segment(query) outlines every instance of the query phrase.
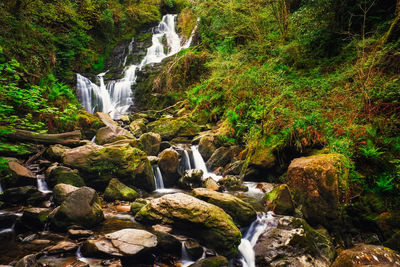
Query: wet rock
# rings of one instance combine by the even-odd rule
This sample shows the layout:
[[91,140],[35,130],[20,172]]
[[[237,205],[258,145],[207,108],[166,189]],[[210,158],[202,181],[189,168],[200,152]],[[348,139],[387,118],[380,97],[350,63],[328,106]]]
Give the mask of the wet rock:
[[94,226],[98,224],[104,220],[103,209],[102,211],[100,200],[95,190],[91,188],[86,187],[82,187],[68,195],[67,197],[56,212],[51,222],[52,226],[58,229],[65,229],[69,226],[73,225],[77,225],[88,228]]
[[78,170],[73,170],[67,167],[61,166],[55,166],[50,168],[50,169],[47,173],[46,181],[49,186],[52,187],[56,186],[58,184],[68,184],[73,186],[80,187],[85,186],[84,180],[82,178],[79,174]]
[[215,191],[219,191],[220,189],[220,187],[217,182],[213,179],[209,177],[210,178],[206,178],[203,183],[203,187],[210,190]]
[[335,249],[330,239],[329,235],[325,235],[315,230],[311,227],[302,219],[285,216],[278,219],[276,228],[268,228],[260,236],[254,248],[256,262],[256,266],[308,266],[329,267],[335,255]]
[[29,209],[25,209],[21,218],[20,221],[27,229],[34,230],[43,230],[51,210],[47,208],[27,208]]
[[18,217],[17,215],[11,212],[0,213],[0,229],[11,228],[12,226],[15,222]]
[[104,190],[112,178],[117,178],[126,185],[132,185],[150,191],[155,190],[155,184],[151,166],[146,154],[142,151],[126,143],[116,143],[102,146],[90,144],[72,149],[67,152],[63,160],[65,164],[79,170],[88,185],[100,190]]
[[69,229],[68,231],[69,237],[75,239],[82,238],[86,238],[91,236],[94,235],[94,232],[90,230],[74,229]]
[[200,258],[203,254],[204,251],[202,246],[196,241],[192,239],[191,239],[184,241],[184,245],[189,255],[192,260],[196,260]]
[[225,176],[217,182],[219,184],[225,188],[225,190],[232,191],[247,191],[247,187],[244,185],[243,185],[242,181],[239,177],[233,175],[229,175]]
[[35,186],[24,186],[22,187],[18,187],[6,189],[2,195],[0,195],[0,200],[1,200],[7,203],[18,204],[26,204],[26,205],[39,203],[45,200],[46,196],[40,192],[38,190]]
[[267,193],[264,197],[265,203],[266,201],[266,206],[267,210],[269,210],[273,211],[277,214],[286,215],[293,215],[295,207],[292,199],[290,191],[287,185],[283,184],[276,187],[271,191]]
[[65,154],[70,148],[59,144],[55,144],[57,145],[52,145],[48,148],[46,150],[45,155],[50,159],[58,162],[62,161],[62,159]]
[[148,123],[148,120],[144,118],[139,118],[130,123],[129,128],[129,129],[133,135],[137,138],[138,138],[147,131],[146,123]]
[[250,153],[249,166],[265,169],[273,168],[276,163],[276,158],[274,154],[273,153],[275,147],[265,146],[260,145],[248,152]]
[[83,136],[84,137],[89,140],[91,140],[96,134],[97,130],[105,126],[105,125],[99,118],[99,117],[92,114],[81,109],[80,109],[76,120],[77,128],[82,131],[81,132]]
[[332,267],[342,267],[381,266],[400,266],[400,255],[394,251],[388,248],[382,246],[368,245],[364,244],[360,244],[356,246],[356,247],[342,251],[332,265]]
[[256,212],[253,207],[249,204],[238,198],[232,195],[225,193],[221,193],[213,191],[203,188],[198,188],[191,191],[195,197],[221,208],[232,217],[235,223],[241,227],[244,227],[251,224],[255,220],[257,216]]
[[[234,257],[237,253],[237,249],[240,242],[241,234],[239,230],[234,224],[232,218],[220,208],[216,206],[200,200],[191,196],[181,193],[177,193],[163,196],[153,200],[145,206],[136,214],[135,219],[144,223],[164,223],[174,225],[183,231],[204,243],[208,247],[216,249],[220,253],[229,257]],[[195,227],[196,231],[192,231]]]
[[159,161],[158,165],[163,175],[165,187],[172,187],[177,184],[179,177],[178,171],[179,163],[179,153],[172,149],[166,149],[159,154]]
[[2,229],[0,232],[0,240],[1,244],[7,244],[15,241],[16,234],[14,229],[12,228],[8,228],[6,229]]
[[105,127],[101,128],[97,131],[96,136],[96,143],[100,145],[106,144],[108,143],[112,143],[116,141],[126,139],[131,139],[135,137],[129,132],[121,127],[117,126],[110,128],[112,127]]
[[148,159],[152,165],[154,164],[158,164],[159,160],[159,158],[155,156],[149,156],[147,157]]
[[339,185],[344,191],[347,186],[348,171],[344,163],[344,157],[338,154],[324,154],[319,155],[294,159],[289,166],[287,176],[287,182],[293,194],[294,198],[298,205],[302,205],[302,211],[305,218],[310,224],[321,224],[330,229],[333,225],[332,221],[338,220],[340,216],[340,198]]
[[61,183],[54,186],[53,191],[53,199],[55,203],[55,204],[60,205],[66,198],[69,194],[79,189],[79,187],[77,187],[67,184],[63,184]]
[[30,267],[37,266],[37,263],[36,254],[31,254],[29,255],[28,255],[19,260],[15,265],[15,267]]
[[240,148],[236,146],[232,147],[221,147],[216,150],[214,152],[206,163],[207,167],[212,170],[214,170],[218,167],[223,167],[230,162],[234,157],[236,155],[240,152]]
[[140,142],[140,149],[150,156],[157,156],[160,150],[161,137],[159,134],[148,132],[150,133],[146,133],[140,136],[139,140]]
[[5,158],[8,162],[8,166],[6,170],[3,172],[6,174],[2,180],[2,185],[4,188],[8,188],[26,186],[32,185],[32,186],[37,184],[36,176],[29,170],[25,167],[15,158]]
[[152,227],[152,228],[156,234],[158,243],[158,247],[162,252],[178,256],[180,257],[182,248],[181,242],[179,239],[169,233],[172,231],[172,228],[160,225],[156,225]]
[[77,250],[78,246],[77,244],[69,241],[62,241],[57,244],[49,248],[47,248],[48,253],[53,254],[58,254],[62,253],[73,252]]
[[184,189],[191,189],[199,187],[203,186],[202,185],[202,181],[203,171],[198,169],[190,169],[192,170],[187,170],[185,171],[183,176],[179,179],[179,186]]
[[244,160],[240,160],[232,163],[229,163],[225,168],[223,172],[223,176],[232,175],[240,175],[244,165],[245,165],[245,161]]
[[130,210],[133,215],[134,215],[143,207],[147,204],[147,201],[143,199],[137,199],[133,202],[132,202]]
[[166,149],[171,148],[171,144],[167,141],[162,141],[160,144],[160,151],[162,151]]
[[112,178],[114,179],[111,179],[104,193],[104,199],[109,200],[107,201],[122,200],[131,201],[135,200],[138,196],[138,193],[133,189],[120,182],[118,179]]
[[215,256],[213,257],[209,257],[199,260],[193,264],[192,264],[188,267],[228,267],[229,265],[228,259],[222,256]]
[[160,134],[163,140],[170,140],[176,137],[192,137],[196,135],[200,131],[200,127],[196,125],[191,121],[188,118],[183,117],[179,118],[162,118],[154,122],[152,122],[147,125],[147,129],[152,132]]
[[157,245],[157,237],[149,232],[143,230],[135,229],[124,229],[119,231],[118,231],[105,235],[105,237],[97,240],[89,240],[85,242],[84,249],[86,255],[97,255],[102,253],[108,255],[113,256],[128,257],[146,253],[153,251]]
[[215,141],[216,137],[212,135],[204,135],[206,136],[202,136],[199,141],[199,146],[198,148],[200,153],[205,161],[207,161],[216,150],[217,148],[215,144],[216,140]]

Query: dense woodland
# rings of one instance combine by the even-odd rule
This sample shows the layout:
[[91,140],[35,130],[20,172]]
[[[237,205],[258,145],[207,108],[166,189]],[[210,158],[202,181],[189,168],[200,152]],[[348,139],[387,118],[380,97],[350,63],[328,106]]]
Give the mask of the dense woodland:
[[[346,172],[346,179],[339,179],[341,225],[329,231],[336,237],[336,247],[349,247],[349,237],[337,228],[377,232],[385,243],[400,227],[400,0],[127,0],[7,0],[0,3],[0,157],[0,178],[8,175],[8,156],[27,160],[38,151],[37,145],[26,142],[12,142],[7,137],[17,129],[53,134],[82,129],[82,112],[76,91],[76,73],[95,75],[108,69],[109,58],[114,48],[123,41],[129,40],[160,21],[163,14],[172,13],[177,14],[177,32],[187,39],[197,26],[192,46],[165,60],[158,69],[143,78],[134,90],[136,111],[161,110],[180,101],[188,101],[189,118],[194,124],[220,128],[218,142],[227,146],[239,146],[246,151],[245,164],[241,171],[241,178],[274,183],[286,183],[288,166],[293,159],[305,156],[335,153],[342,154]],[[265,163],[262,168],[252,168],[252,159],[261,154]],[[400,251],[399,242],[390,248]]]

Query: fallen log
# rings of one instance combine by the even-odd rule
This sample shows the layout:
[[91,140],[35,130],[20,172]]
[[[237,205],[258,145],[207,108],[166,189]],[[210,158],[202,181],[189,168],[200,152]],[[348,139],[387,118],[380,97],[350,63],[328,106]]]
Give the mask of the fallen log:
[[5,137],[9,140],[16,141],[23,141],[33,143],[52,145],[53,144],[59,144],[67,146],[75,146],[81,144],[81,134],[80,130],[58,134],[53,134],[37,133],[25,130],[16,129],[11,132],[5,133]]

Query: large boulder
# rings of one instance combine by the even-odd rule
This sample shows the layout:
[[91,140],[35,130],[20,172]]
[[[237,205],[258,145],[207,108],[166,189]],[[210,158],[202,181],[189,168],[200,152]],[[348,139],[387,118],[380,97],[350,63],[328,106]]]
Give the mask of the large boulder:
[[343,267],[380,266],[384,267],[395,266],[400,266],[400,255],[394,251],[388,248],[382,246],[368,245],[364,244],[360,244],[356,246],[356,247],[342,251],[332,265],[332,267]]
[[139,118],[130,123],[129,128],[129,129],[134,136],[138,138],[139,137],[146,132],[147,128],[145,124],[149,122],[144,118]]
[[132,185],[150,191],[155,190],[155,184],[150,163],[145,153],[138,149],[133,147],[128,143],[115,143],[103,146],[90,144],[72,149],[67,152],[63,160],[65,164],[79,170],[88,185],[100,190],[104,190],[112,178],[116,177],[122,182],[128,185]]
[[[316,231],[311,227],[302,219],[286,216],[279,218],[276,223],[276,227],[272,229],[267,227],[265,231],[261,234],[254,247],[256,266],[283,266],[310,267],[314,266],[323,267],[329,267],[335,255],[335,249],[328,234],[322,231]],[[272,221],[270,224],[274,224]]]
[[128,131],[119,126],[111,127],[106,126],[99,129],[96,134],[96,143],[100,145],[101,145],[114,142],[120,140],[127,139],[131,139],[135,137]]
[[338,220],[340,216],[340,199],[341,197],[339,189],[346,190],[347,186],[348,171],[344,162],[344,157],[338,154],[323,154],[318,155],[294,159],[289,166],[287,174],[287,183],[294,195],[294,199],[298,205],[302,205],[302,212],[307,221],[312,224],[321,224],[328,228],[331,228],[333,220]]
[[51,221],[52,226],[58,229],[65,230],[69,226],[74,225],[78,225],[83,227],[88,228],[92,227],[98,224],[104,220],[104,216],[99,197],[95,190],[91,188],[87,187],[82,187],[77,190],[70,193],[55,213]]
[[206,164],[209,169],[213,170],[217,168],[218,167],[223,167],[227,164],[231,162],[234,157],[240,152],[240,148],[238,146],[234,146],[232,147],[221,147],[216,150],[215,151],[208,160]]
[[24,186],[20,187],[15,187],[6,189],[3,194],[0,195],[0,201],[3,201],[7,203],[18,204],[24,204],[28,205],[31,204],[37,204],[45,200],[45,195],[39,191],[38,190],[36,186]]
[[123,229],[106,235],[97,239],[93,240],[87,240],[83,246],[82,251],[85,256],[113,256],[126,257],[139,256],[154,251],[157,245],[157,237],[151,233],[144,230],[134,229]]
[[69,184],[65,184],[61,183],[54,186],[53,191],[53,199],[56,205],[60,205],[66,198],[69,194],[79,189],[79,188]]
[[95,136],[98,129],[105,126],[105,124],[101,121],[99,117],[92,114],[81,109],[80,109],[78,114],[77,117],[76,122],[77,128],[81,130],[82,135],[87,139],[90,140]]
[[172,187],[176,185],[178,181],[179,177],[178,169],[179,165],[179,153],[173,149],[170,148],[163,151],[159,154],[159,161],[158,165],[163,175],[165,187]]
[[136,199],[138,197],[138,193],[133,189],[120,182],[118,179],[114,178],[112,179],[111,179],[104,193],[104,199],[111,201],[118,200],[132,201]]
[[190,169],[192,170],[187,170],[185,171],[183,176],[179,179],[179,185],[184,189],[191,189],[199,187],[201,187],[202,183],[203,171],[198,169]]
[[250,155],[249,160],[249,166],[253,166],[257,168],[261,168],[266,169],[272,168],[276,163],[276,158],[274,154],[273,155],[274,147],[270,147],[259,145],[259,146],[249,150]]
[[251,205],[236,197],[232,195],[225,193],[221,193],[203,188],[195,188],[192,192],[195,197],[217,206],[221,208],[232,217],[235,223],[240,227],[244,227],[251,224],[257,217],[256,211],[254,209]]
[[62,161],[62,159],[64,156],[66,151],[70,149],[69,147],[64,146],[60,144],[54,144],[56,145],[51,145],[50,147],[46,149],[45,154],[49,159],[57,161]]
[[157,156],[160,150],[161,138],[162,137],[158,134],[149,132],[144,134],[140,136],[139,140],[140,144],[140,149],[145,152],[148,156]]
[[37,180],[35,175],[28,169],[21,164],[16,158],[6,158],[6,159],[8,163],[7,169],[3,172],[6,174],[3,180],[2,181],[2,185],[4,188],[8,188],[24,186],[35,185],[37,184]]
[[264,198],[267,210],[269,210],[273,211],[277,214],[286,215],[293,215],[295,208],[294,203],[292,199],[290,191],[287,185],[283,184],[276,187],[271,191],[265,194]]
[[177,193],[163,196],[153,200],[145,206],[136,214],[135,219],[141,222],[154,224],[159,223],[171,224],[176,226],[189,235],[200,240],[205,245],[230,258],[235,256],[238,251],[238,245],[240,244],[241,234],[239,230],[235,225],[231,217],[218,207],[183,193]]
[[46,173],[46,181],[49,186],[52,187],[56,186],[58,184],[67,184],[72,185],[78,187],[85,186],[84,180],[81,177],[78,170],[73,170],[67,167],[61,166],[53,166],[49,168],[49,169]]
[[43,230],[43,229],[48,218],[48,216],[51,211],[50,209],[46,208],[29,208],[24,210],[22,217],[20,218],[20,222],[28,229],[36,231],[39,230]]
[[216,142],[216,137],[213,135],[205,135],[201,137],[199,141],[199,146],[198,148],[200,153],[205,161],[207,161],[215,151],[217,148],[215,144]]
[[196,135],[200,131],[200,127],[196,125],[191,121],[188,118],[183,117],[179,118],[162,118],[156,121],[152,122],[147,125],[147,129],[152,132],[160,134],[163,140],[170,140],[176,137],[192,137]]

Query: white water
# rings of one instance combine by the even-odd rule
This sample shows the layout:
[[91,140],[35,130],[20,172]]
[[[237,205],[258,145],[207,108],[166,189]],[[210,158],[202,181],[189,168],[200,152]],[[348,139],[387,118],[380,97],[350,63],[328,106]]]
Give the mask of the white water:
[[186,267],[189,266],[195,262],[190,258],[190,257],[184,244],[184,242],[182,242],[181,254],[181,258],[180,262],[182,267]]
[[[182,45],[182,40],[175,31],[175,23],[177,15],[168,14],[163,16],[162,20],[157,27],[153,28],[152,46],[148,48],[146,56],[139,65],[132,65],[126,68],[123,79],[115,81],[111,81],[105,86],[103,77],[104,73],[98,75],[100,86],[98,86],[86,78],[77,73],[77,85],[78,93],[81,103],[89,113],[101,112],[110,113],[111,117],[118,118],[121,114],[125,114],[133,103],[132,86],[136,83],[137,73],[146,65],[154,63],[159,63],[164,59],[177,53],[181,50],[190,46],[192,37]],[[125,58],[123,63],[125,67],[127,58],[132,52],[134,39],[128,46],[129,53]],[[163,41],[164,37],[166,40],[166,47],[164,46]]]
[[49,193],[53,192],[48,188],[48,186],[46,182],[43,174],[39,175],[37,175],[37,187],[40,192],[45,193]]
[[154,176],[155,180],[156,190],[164,189],[165,188],[164,185],[163,178],[160,168],[158,166],[153,168]]
[[203,171],[203,178],[207,178],[210,177],[214,180],[217,181],[221,179],[223,177],[218,175],[217,175],[212,172],[209,172],[204,160],[201,155],[198,149],[198,146],[194,146],[194,144],[191,148],[193,157],[194,167],[195,169],[199,169]]
[[278,220],[273,216],[273,212],[264,213],[258,214],[257,218],[250,226],[241,240],[241,244],[239,246],[239,251],[241,255],[240,261],[243,267],[255,267],[255,255],[254,248],[260,235],[264,233],[268,230],[273,228],[277,226]]
[[185,170],[189,170],[192,169],[190,159],[189,152],[188,154],[187,150],[183,150],[183,157],[182,159],[184,163],[184,166]]
[[0,194],[4,193],[4,191],[0,183]]

